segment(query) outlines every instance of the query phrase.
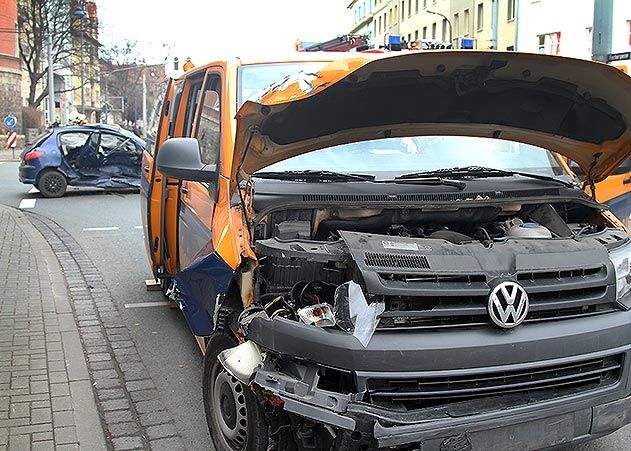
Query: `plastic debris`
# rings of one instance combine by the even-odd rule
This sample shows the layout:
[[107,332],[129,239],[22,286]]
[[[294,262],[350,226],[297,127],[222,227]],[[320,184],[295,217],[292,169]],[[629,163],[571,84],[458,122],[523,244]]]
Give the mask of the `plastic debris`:
[[218,355],[218,359],[228,373],[244,384],[249,384],[256,370],[262,365],[263,359],[262,353],[258,345],[251,341],[246,341],[233,348],[228,349],[223,351]]
[[315,325],[321,327],[330,327],[335,325],[336,323],[335,317],[332,309],[330,305],[326,303],[321,303],[297,309],[297,314],[301,321],[309,325]]
[[349,281],[337,287],[334,297],[334,313],[337,325],[339,327],[346,332],[353,335],[366,348],[375,331],[378,323],[377,317],[385,311],[385,304],[382,302],[372,303],[368,304],[366,300],[360,285],[353,281]]

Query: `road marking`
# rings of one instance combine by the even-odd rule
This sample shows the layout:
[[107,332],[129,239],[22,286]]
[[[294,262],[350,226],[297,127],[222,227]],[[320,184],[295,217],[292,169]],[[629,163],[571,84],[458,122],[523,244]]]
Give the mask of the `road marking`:
[[169,306],[171,302],[162,301],[164,302],[142,302],[138,303],[124,304],[125,309],[126,308],[135,308],[156,307],[160,307]]
[[83,231],[115,231],[119,230],[119,227],[113,226],[109,227],[93,227],[83,228]]
[[144,226],[140,225],[138,226],[134,226],[134,229],[143,229]]
[[28,194],[33,194],[38,193],[40,192],[34,185],[28,192]]
[[22,199],[20,203],[18,208],[21,209],[30,209],[34,208],[36,203],[36,199]]

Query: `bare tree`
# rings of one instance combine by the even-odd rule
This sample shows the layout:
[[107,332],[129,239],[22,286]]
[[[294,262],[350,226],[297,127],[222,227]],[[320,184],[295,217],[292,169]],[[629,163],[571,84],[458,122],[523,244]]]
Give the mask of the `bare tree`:
[[[28,76],[29,86],[27,101],[29,107],[37,108],[48,95],[48,89],[43,89],[38,93],[38,84],[46,80],[48,66],[46,61],[47,43],[49,32],[52,38],[52,61],[54,66],[61,67],[70,67],[77,52],[73,43],[73,35],[78,32],[78,27],[82,26],[80,20],[73,19],[71,5],[68,0],[18,0],[18,27],[20,32],[19,47],[20,54],[23,64]],[[67,90],[78,89],[77,86]]]
[[[120,119],[133,122],[140,118],[142,111],[142,79],[144,74],[147,85],[147,97],[149,106],[158,93],[160,83],[165,78],[163,64],[153,65],[146,65],[144,59],[139,53],[135,42],[125,41],[122,44],[101,48],[101,75],[102,87],[101,92],[106,94],[109,98],[118,97],[123,99],[125,103],[125,110]],[[108,104],[108,99],[105,99],[104,107],[111,111],[113,106]]]

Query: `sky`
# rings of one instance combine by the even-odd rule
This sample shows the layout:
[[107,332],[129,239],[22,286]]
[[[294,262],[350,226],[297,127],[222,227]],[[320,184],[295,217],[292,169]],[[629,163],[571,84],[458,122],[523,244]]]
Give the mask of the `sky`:
[[305,42],[324,41],[335,37],[348,31],[351,24],[351,14],[347,7],[350,0],[178,0],[171,2],[164,0],[96,0],[101,29],[99,40],[104,45],[118,44],[126,40],[135,41],[147,63],[160,63],[168,56],[178,56],[181,60],[190,56],[195,64],[199,64],[223,57],[250,55],[258,53],[271,54],[292,51],[297,37]]

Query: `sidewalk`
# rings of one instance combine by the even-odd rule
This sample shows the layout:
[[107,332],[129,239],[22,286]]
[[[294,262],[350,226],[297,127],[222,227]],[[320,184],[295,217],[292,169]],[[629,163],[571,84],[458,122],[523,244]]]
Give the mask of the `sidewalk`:
[[0,149],[0,161],[18,161],[19,159],[20,153],[25,149],[21,148],[16,148],[13,152],[11,149],[1,148]]
[[43,237],[20,211],[0,206],[0,451],[45,450],[106,450],[105,437],[96,405],[79,334],[70,305],[66,282],[56,257]]

